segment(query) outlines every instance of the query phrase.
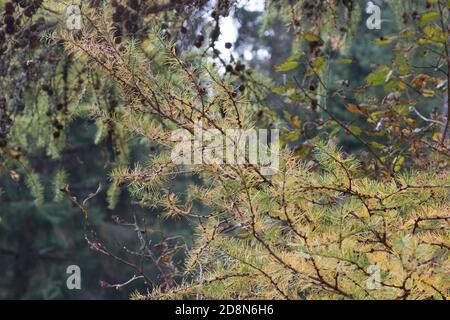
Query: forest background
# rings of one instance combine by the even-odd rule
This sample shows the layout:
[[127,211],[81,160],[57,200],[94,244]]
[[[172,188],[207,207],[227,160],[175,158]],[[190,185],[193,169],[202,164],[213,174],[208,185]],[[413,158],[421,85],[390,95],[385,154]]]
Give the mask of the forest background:
[[[445,1],[371,1],[381,9],[381,29],[369,29],[365,22],[372,15],[366,12],[368,0],[325,1],[201,0],[160,1],[128,0],[103,1],[93,0],[80,2],[27,0],[0,1],[1,13],[0,36],[0,299],[124,299],[137,290],[144,293],[147,287],[138,281],[122,286],[137,273],[119,260],[131,257],[123,248],[136,246],[136,226],[147,236],[154,255],[145,270],[152,282],[165,286],[179,278],[188,250],[195,245],[196,220],[164,216],[167,208],[143,206],[136,197],[117,177],[123,168],[146,162],[161,151],[157,144],[141,136],[115,118],[128,104],[112,77],[96,71],[69,48],[63,30],[79,37],[79,29],[67,30],[79,12],[66,12],[69,5],[81,8],[80,15],[83,25],[89,24],[89,13],[105,12],[109,15],[113,34],[117,43],[135,41],[144,47],[156,32],[161,41],[173,44],[173,51],[203,64],[214,65],[221,77],[234,88],[231,94],[259,105],[254,111],[259,128],[280,128],[283,146],[290,149],[298,159],[314,166],[314,147],[321,139],[342,148],[344,158],[351,155],[360,161],[364,174],[380,180],[412,170],[430,169],[438,173],[448,173],[448,51],[449,43],[447,31],[450,3]],[[79,265],[82,275],[82,290],[68,290],[66,268],[71,265]],[[195,176],[176,176],[168,194],[182,192],[200,177]],[[109,254],[102,254],[94,242],[87,243],[85,235],[92,231],[107,244]],[[209,208],[196,202],[193,209],[207,216]],[[89,209],[89,226],[85,221],[81,204]]]

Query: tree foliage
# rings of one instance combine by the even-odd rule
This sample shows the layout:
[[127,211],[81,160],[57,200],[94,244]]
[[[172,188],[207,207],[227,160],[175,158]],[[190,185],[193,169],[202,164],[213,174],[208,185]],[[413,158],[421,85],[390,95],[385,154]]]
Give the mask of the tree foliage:
[[[365,1],[265,1],[265,10],[257,16],[244,11],[239,1],[152,1],[93,1],[81,7],[82,30],[68,30],[56,20],[64,4],[41,8],[50,18],[33,17],[43,2],[33,1],[36,11],[27,12],[30,5],[13,8],[19,15],[2,30],[5,77],[2,81],[2,92],[19,91],[0,100],[1,149],[2,171],[17,179],[17,166],[22,168],[35,206],[42,207],[48,198],[36,170],[35,154],[41,152],[57,160],[67,149],[66,127],[78,121],[95,121],[97,132],[92,139],[95,144],[107,143],[112,160],[107,162],[111,177],[106,194],[108,208],[114,211],[124,190],[139,207],[161,213],[165,218],[184,221],[195,227],[192,246],[179,242],[178,235],[167,237],[152,248],[148,236],[150,231],[144,219],[129,221],[115,215],[117,225],[131,228],[137,237],[137,248],[115,253],[93,226],[90,202],[102,191],[100,187],[82,202],[66,182],[71,173],[60,168],[54,172],[53,199],[58,203],[64,196],[84,215],[87,241],[91,249],[119,262],[134,272],[130,280],[118,285],[102,282],[103,288],[121,288],[142,279],[150,293],[137,292],[131,297],[139,299],[183,298],[350,299],[447,299],[450,283],[447,270],[449,243],[449,84],[449,4],[445,1],[406,1],[404,7],[391,0],[384,8],[392,18],[388,34],[377,34],[370,45],[390,58],[369,67],[354,45],[364,23]],[[207,163],[184,167],[176,166],[171,156],[175,143],[170,134],[178,128],[193,133],[199,122],[225,140],[227,129],[280,128],[280,170],[268,176],[246,158],[242,165]],[[229,43],[224,46],[228,52],[219,51],[222,19],[236,14],[251,20],[263,32],[283,31],[290,50],[283,57],[273,56],[268,71],[264,61],[254,61],[252,70]],[[156,280],[147,274],[145,262],[152,264],[159,276]],[[35,36],[47,41],[30,51]],[[356,68],[370,72],[345,79]],[[379,279],[373,282],[373,270],[379,270]],[[341,149],[338,145],[350,143],[354,148]],[[187,256],[179,265],[180,251]]]

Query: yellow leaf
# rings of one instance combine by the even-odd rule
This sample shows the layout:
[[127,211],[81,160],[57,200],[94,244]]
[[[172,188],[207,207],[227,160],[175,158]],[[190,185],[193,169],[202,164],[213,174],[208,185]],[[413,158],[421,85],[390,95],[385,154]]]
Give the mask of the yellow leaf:
[[366,114],[368,113],[368,107],[363,105],[356,105],[351,103],[347,103],[349,104],[346,104],[346,109],[351,112],[353,113]]
[[301,128],[301,121],[299,116],[295,115],[296,116],[292,116],[291,119],[292,124],[297,128]]
[[425,89],[422,91],[422,95],[425,97],[433,97],[435,95],[435,91],[430,89]]
[[437,142],[440,142],[442,139],[442,134],[441,132],[437,132],[433,135],[432,140],[433,140]]
[[304,32],[303,35],[305,39],[309,42],[320,42],[322,41],[320,37],[317,35],[311,32]]

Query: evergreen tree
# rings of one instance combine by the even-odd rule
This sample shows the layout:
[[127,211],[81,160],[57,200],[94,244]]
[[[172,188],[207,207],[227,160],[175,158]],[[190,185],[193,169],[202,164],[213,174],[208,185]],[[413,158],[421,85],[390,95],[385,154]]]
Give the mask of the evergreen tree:
[[[450,64],[448,32],[450,7],[446,1],[388,1],[383,7],[383,30],[368,34],[365,28],[365,1],[265,1],[264,12],[248,13],[239,1],[123,1],[115,0],[78,5],[82,27],[70,30],[58,20],[67,5],[4,1],[4,25],[0,34],[3,73],[0,101],[0,148],[3,196],[1,200],[1,255],[16,259],[5,280],[15,289],[2,295],[23,298],[37,296],[30,288],[46,274],[31,266],[37,260],[65,260],[64,247],[72,252],[84,245],[82,260],[95,269],[101,256],[120,266],[99,283],[102,288],[137,290],[131,298],[328,299],[448,299],[449,161],[450,150],[448,105]],[[279,169],[271,172],[251,161],[251,153],[244,156],[242,163],[205,161],[192,165],[178,166],[173,156],[179,141],[172,139],[173,132],[195,135],[199,125],[235,149],[240,141],[228,140],[227,130],[281,129],[280,142],[270,141],[271,155],[279,159]],[[218,51],[223,19],[231,15],[242,20],[242,33],[230,53]],[[246,61],[242,55],[247,45],[267,50],[271,59]],[[38,297],[64,296],[56,284],[47,296],[40,289]],[[188,155],[205,156],[209,150],[195,145]],[[57,278],[58,267],[47,272]],[[112,215],[114,225],[103,220]]]

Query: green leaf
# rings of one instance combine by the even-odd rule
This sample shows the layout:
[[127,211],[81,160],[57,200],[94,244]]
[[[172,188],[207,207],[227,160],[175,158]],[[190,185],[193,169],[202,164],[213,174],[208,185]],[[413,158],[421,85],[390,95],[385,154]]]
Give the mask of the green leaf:
[[298,67],[299,66],[299,62],[295,61],[287,61],[282,64],[275,67],[275,71],[278,72],[286,72],[294,69]]
[[382,150],[386,148],[386,146],[382,144],[375,142],[371,142],[370,145],[375,148],[378,149]]
[[412,29],[404,29],[406,30],[402,30],[398,35],[400,37],[405,38],[413,36],[417,35],[416,34],[416,30]]
[[383,84],[385,83],[390,71],[388,67],[386,66],[381,66],[377,68],[366,78],[366,83],[369,85],[374,85],[374,86]]
[[299,130],[295,130],[297,131],[292,131],[283,133],[281,136],[281,141],[285,143],[288,142],[293,142],[297,141],[300,137],[300,135],[301,135]]
[[430,24],[432,25],[428,25],[423,28],[424,33],[427,37],[427,38],[437,42],[445,43],[447,39],[447,35],[443,32],[439,26],[435,24]]
[[304,31],[303,36],[308,42],[318,42],[323,41],[319,36],[311,32],[305,32]]
[[326,61],[326,57],[324,56],[320,56],[316,58],[311,62],[311,67],[306,74],[308,76],[310,76],[316,73],[320,73],[321,69],[325,66]]
[[426,13],[422,14],[419,24],[421,28],[422,27],[428,23],[432,21],[436,20],[440,18],[440,14],[439,12],[434,10],[435,11],[430,11]]
[[282,86],[276,86],[271,88],[271,91],[276,94],[281,95],[285,94],[287,90],[286,87]]
[[386,45],[392,43],[392,39],[388,38],[387,38],[382,37],[378,38],[374,40],[373,39],[373,44],[378,45]]
[[384,86],[384,90],[388,92],[392,92],[394,91],[401,92],[405,90],[406,89],[406,85],[402,82],[397,80],[391,80]]
[[288,57],[286,61],[288,62],[296,60],[303,56],[303,53],[301,52],[293,54],[289,57]]
[[353,126],[349,126],[348,128],[351,132],[353,134],[357,136],[361,135],[362,131],[363,130],[359,127],[355,125],[351,125]]
[[404,162],[405,158],[403,156],[399,156],[395,159],[394,163],[395,163],[394,171],[396,172],[400,171],[401,167]]

